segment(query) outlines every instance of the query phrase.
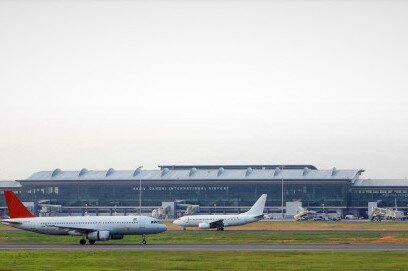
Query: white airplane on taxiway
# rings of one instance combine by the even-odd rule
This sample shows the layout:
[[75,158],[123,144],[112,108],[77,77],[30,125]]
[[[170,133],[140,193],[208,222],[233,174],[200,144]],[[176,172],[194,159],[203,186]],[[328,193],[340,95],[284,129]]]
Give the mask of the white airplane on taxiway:
[[223,230],[224,227],[233,226],[244,225],[250,223],[255,222],[263,218],[263,214],[267,196],[267,194],[263,194],[256,202],[249,211],[240,214],[234,215],[196,215],[184,216],[172,222],[176,225],[184,227],[197,227],[200,229],[212,229]]
[[142,243],[146,244],[145,235],[160,233],[166,231],[167,227],[158,220],[154,218],[145,216],[75,216],[53,217],[35,217],[22,203],[12,191],[4,191],[4,194],[9,212],[10,219],[1,220],[1,223],[7,225],[24,230],[45,234],[54,235],[71,235],[84,237],[80,241],[80,245],[85,245],[87,239],[89,244],[95,244],[95,241],[105,241],[113,239],[123,239],[124,235],[143,235]]

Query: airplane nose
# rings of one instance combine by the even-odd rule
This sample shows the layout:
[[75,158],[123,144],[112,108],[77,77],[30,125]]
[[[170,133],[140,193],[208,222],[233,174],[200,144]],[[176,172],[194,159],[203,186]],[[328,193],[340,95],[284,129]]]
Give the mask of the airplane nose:
[[177,220],[173,221],[173,225],[174,224],[179,226],[181,222],[180,219],[175,219]]

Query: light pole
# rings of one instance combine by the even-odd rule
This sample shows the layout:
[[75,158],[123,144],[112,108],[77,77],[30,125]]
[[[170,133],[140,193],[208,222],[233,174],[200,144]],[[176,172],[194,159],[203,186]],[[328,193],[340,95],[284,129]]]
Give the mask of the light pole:
[[141,211],[142,199],[142,175],[141,177],[142,173],[142,170],[143,166],[138,167],[140,168],[139,177],[139,215],[141,215]]
[[281,214],[283,220],[284,217],[284,189],[283,172],[284,167],[282,164],[281,169]]

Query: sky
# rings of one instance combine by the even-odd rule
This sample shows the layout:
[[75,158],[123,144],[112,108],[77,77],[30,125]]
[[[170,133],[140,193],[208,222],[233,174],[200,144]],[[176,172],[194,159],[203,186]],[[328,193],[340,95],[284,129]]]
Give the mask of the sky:
[[150,169],[162,164],[311,164],[323,169],[365,169],[364,178],[406,178],[408,174],[408,15],[408,1],[214,1],[6,1],[0,0],[0,179],[22,179],[39,170],[119,169],[133,169],[140,165]]

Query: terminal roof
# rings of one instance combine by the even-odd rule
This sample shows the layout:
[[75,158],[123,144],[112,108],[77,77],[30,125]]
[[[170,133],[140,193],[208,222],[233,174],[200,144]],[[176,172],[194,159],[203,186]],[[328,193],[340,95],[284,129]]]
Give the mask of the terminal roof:
[[302,169],[307,168],[315,170],[317,169],[315,166],[311,165],[277,165],[279,164],[271,165],[262,165],[256,164],[258,165],[161,165],[157,166],[161,169],[166,168],[177,170],[182,169],[189,169],[193,168],[200,169],[217,169],[217,170],[221,167],[225,169],[245,169],[249,168],[256,169],[273,169],[277,168],[292,169]]
[[17,181],[4,180],[0,180],[0,190],[10,189],[19,188],[21,187],[20,183],[16,182]]
[[196,167],[183,169],[168,167],[164,167],[154,170],[142,170],[137,174],[135,174],[135,169],[129,170],[117,170],[111,169],[102,171],[98,170],[87,170],[85,173],[84,170],[72,171],[57,170],[51,171],[42,171],[35,173],[27,179],[22,181],[67,181],[104,180],[138,180],[141,178],[144,180],[170,181],[175,180],[207,180],[211,181],[222,180],[278,180],[282,179],[293,180],[356,180],[364,170],[352,169],[335,169],[323,170],[311,169],[306,167],[302,169],[282,169],[278,167],[273,169],[260,169],[248,167],[241,169],[230,169],[227,167],[219,166],[214,169],[203,169]]

